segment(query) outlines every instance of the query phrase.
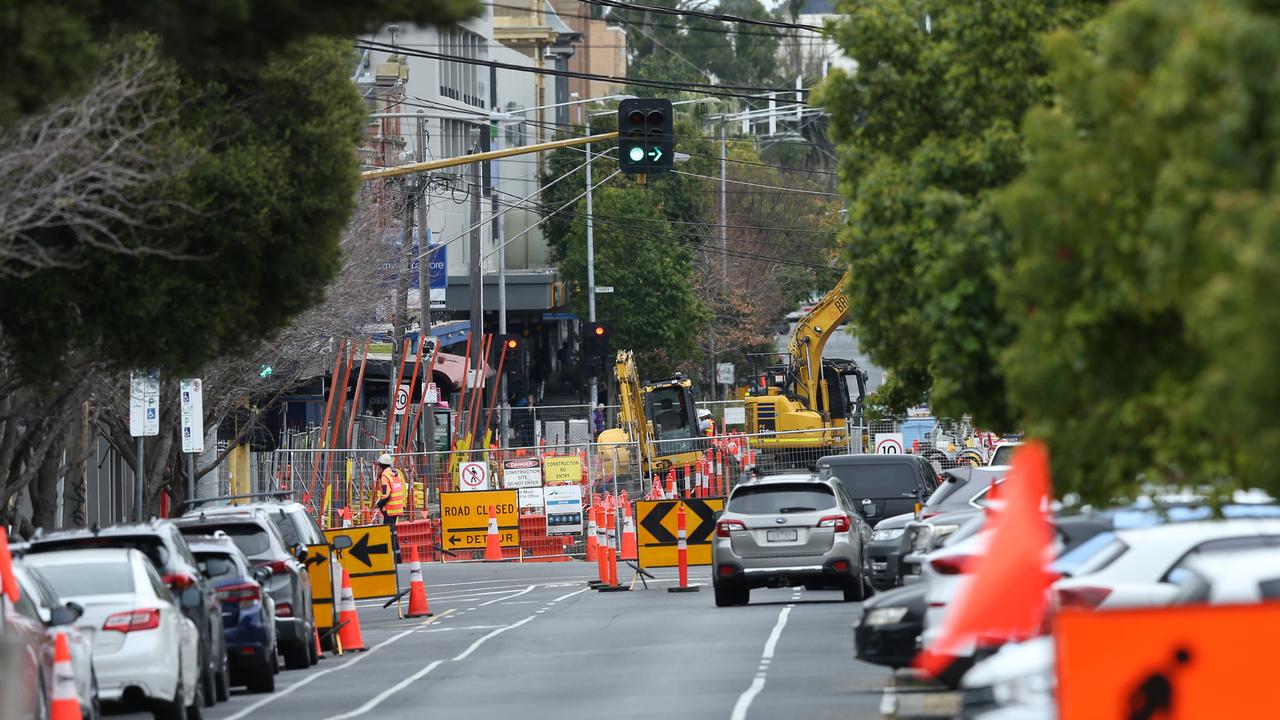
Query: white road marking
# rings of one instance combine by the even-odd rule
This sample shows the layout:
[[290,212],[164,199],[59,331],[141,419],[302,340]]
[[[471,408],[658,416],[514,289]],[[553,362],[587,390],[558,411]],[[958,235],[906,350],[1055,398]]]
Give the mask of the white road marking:
[[539,602],[537,601],[508,601],[501,604],[508,605],[536,604]]
[[431,628],[421,630],[421,632],[433,633],[446,632],[457,630],[488,630],[496,628],[503,627],[498,625],[473,625],[475,626],[453,627]]
[[538,587],[535,583],[534,585],[530,585],[520,591],[510,595],[506,598],[501,598],[481,603],[476,607],[484,607],[495,603],[514,598],[532,591]]
[[579,590],[572,592],[566,594],[558,597],[550,601],[548,604],[553,604],[588,591],[592,588],[584,588]]
[[348,720],[362,715],[375,708],[389,697],[425,676],[442,664],[443,660],[435,660],[405,679],[380,693],[358,708],[347,713],[332,716],[326,720]]
[[[510,583],[511,579],[494,579],[492,580],[471,581],[448,583],[428,583],[428,587],[452,587],[472,585],[479,585],[499,583]],[[591,579],[591,576],[554,576],[547,578],[541,578],[545,581],[576,580],[582,580]],[[547,584],[548,587],[558,586],[562,586],[562,584]],[[424,574],[428,569],[424,567]]]
[[794,605],[789,603],[780,612],[777,620],[764,646],[757,672],[750,685],[737,699],[731,713],[731,720],[745,720],[748,711],[755,698],[764,688],[766,681],[767,671],[775,652],[778,641],[785,626],[790,612]]
[[494,630],[472,643],[467,649],[451,659],[456,662],[467,658],[486,641],[509,630],[519,627],[533,620],[536,617],[532,615],[515,623]]
[[429,618],[413,628],[401,632],[382,642],[372,646],[369,650],[341,664],[314,673],[250,705],[224,720],[239,720],[249,715],[258,709],[272,702],[288,695],[294,691],[336,670],[344,670],[365,659],[375,654],[379,649],[389,645],[415,632],[423,627],[443,619],[451,611],[447,611],[441,615]]

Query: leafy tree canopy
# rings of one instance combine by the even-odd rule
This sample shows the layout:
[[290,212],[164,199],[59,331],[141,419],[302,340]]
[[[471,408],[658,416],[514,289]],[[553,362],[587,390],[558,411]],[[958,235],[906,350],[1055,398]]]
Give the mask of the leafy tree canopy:
[[1052,96],[1040,42],[1043,33],[1054,28],[1079,26],[1102,9],[1096,0],[1021,2],[845,0],[838,7],[848,17],[835,25],[835,40],[858,65],[856,75],[835,71],[822,87],[817,100],[832,112],[832,136],[840,145],[843,191],[852,199],[844,238],[853,273],[851,315],[863,346],[894,378],[885,396],[899,410],[929,394],[931,405],[942,414],[972,413],[985,425],[1006,429],[1017,426],[1017,417],[1006,401],[1006,379],[996,359],[1011,337],[1011,323],[996,305],[996,280],[1008,269],[1008,237],[990,206],[989,192],[1015,178],[1022,168],[1021,119],[1027,108]]

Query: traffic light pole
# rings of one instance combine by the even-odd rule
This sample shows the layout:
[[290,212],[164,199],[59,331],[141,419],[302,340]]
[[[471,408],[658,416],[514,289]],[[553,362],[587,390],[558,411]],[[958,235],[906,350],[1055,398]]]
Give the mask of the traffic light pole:
[[[504,337],[507,333],[507,309],[505,263],[505,244],[503,240],[503,221],[499,212],[496,186],[498,169],[493,160],[488,160],[490,167],[490,186],[488,190],[491,197],[491,235],[493,242],[497,245],[498,281],[498,333]],[[498,387],[499,426],[498,443],[499,447],[505,449],[507,445],[509,414],[509,401],[507,383],[505,374],[500,372],[497,379]],[[490,66],[490,107],[496,112],[498,102],[497,93],[497,68]],[[501,149],[501,136],[496,118],[490,120],[489,131],[491,135],[491,149],[496,151]]]
[[[593,209],[592,176],[592,144],[587,142],[586,147],[587,158],[585,167],[586,187],[586,244],[588,299],[588,321],[594,323],[596,320],[596,308],[594,266]],[[589,400],[591,410],[593,413],[598,403],[598,377],[594,372],[595,363],[592,363],[592,374],[589,381]],[[591,137],[590,122],[590,113],[586,113],[586,136]]]

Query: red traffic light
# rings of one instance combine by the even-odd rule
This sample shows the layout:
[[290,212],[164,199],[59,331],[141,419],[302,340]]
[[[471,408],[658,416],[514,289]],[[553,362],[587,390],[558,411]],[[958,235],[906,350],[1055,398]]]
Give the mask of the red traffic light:
[[519,344],[516,339],[508,339],[506,342],[506,348],[513,350],[517,348]]
[[603,336],[605,333],[605,328],[602,326],[595,326],[594,331],[595,335],[599,336]]

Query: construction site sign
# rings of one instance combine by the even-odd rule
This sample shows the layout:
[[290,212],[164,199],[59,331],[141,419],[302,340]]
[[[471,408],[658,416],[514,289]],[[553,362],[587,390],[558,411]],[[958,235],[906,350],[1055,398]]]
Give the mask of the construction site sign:
[[689,566],[711,564],[711,544],[715,529],[715,514],[724,510],[725,498],[711,498],[695,499],[691,498],[682,500],[641,500],[636,502],[638,561],[642,569],[672,567],[677,566],[677,506],[684,504],[686,515],[687,562]]
[[489,489],[489,479],[487,463],[480,461],[462,462],[459,468],[459,488],[464,491],[483,491]]
[[518,458],[503,461],[503,470],[502,485],[504,489],[539,488],[543,485],[541,460],[537,458]]
[[395,561],[390,527],[385,525],[370,525],[345,528],[331,528],[323,531],[330,544],[339,536],[348,536],[352,542],[351,547],[341,551],[335,551],[341,565],[350,577],[354,598],[359,599],[395,596],[398,592]]
[[543,461],[545,484],[550,485],[577,483],[581,483],[583,469],[581,458],[575,454],[566,456],[545,457]]
[[305,563],[312,592],[312,602],[315,621],[318,628],[323,629],[332,628],[335,624],[335,597],[340,594],[340,571],[337,578],[333,577],[331,558],[331,548],[326,545],[307,545],[307,558]]
[[451,551],[459,550],[482,549],[486,547],[490,505],[496,509],[499,540],[502,547],[519,547],[518,491],[513,489],[463,492],[440,492],[441,520],[441,541],[444,548]]
[[1262,690],[1274,682],[1271,658],[1280,625],[1280,604],[1264,602],[1260,604],[1214,606],[1194,605],[1099,612],[1063,612],[1054,620],[1059,715],[1062,720],[1092,720],[1098,718],[1260,718],[1274,715],[1274,696]]
[[569,534],[580,534],[583,530],[583,506],[581,485],[565,485],[544,487],[545,515],[548,535]]

